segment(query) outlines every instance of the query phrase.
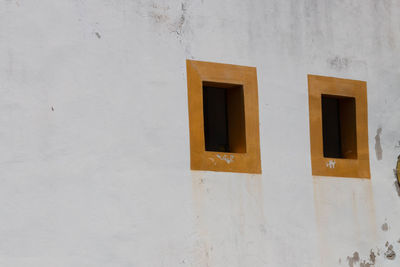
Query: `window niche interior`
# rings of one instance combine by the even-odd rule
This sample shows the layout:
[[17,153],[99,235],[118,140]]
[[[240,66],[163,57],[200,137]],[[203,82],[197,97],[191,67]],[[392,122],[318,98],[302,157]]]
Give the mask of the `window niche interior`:
[[203,82],[203,112],[204,126],[205,148],[206,151],[226,152],[235,153],[246,153],[245,121],[245,114],[244,103],[243,86],[232,84],[207,82]]
[[356,103],[354,97],[346,97],[330,95],[323,95],[321,97],[322,118],[323,138],[323,149],[324,157],[329,158],[357,159],[357,144],[356,121]]

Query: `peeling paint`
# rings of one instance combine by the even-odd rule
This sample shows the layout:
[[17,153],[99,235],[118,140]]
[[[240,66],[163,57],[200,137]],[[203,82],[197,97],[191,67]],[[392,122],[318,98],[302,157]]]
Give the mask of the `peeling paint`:
[[354,267],[354,264],[358,262],[359,262],[360,258],[359,259],[359,254],[356,250],[356,252],[354,252],[352,257],[347,257],[347,260],[349,264],[349,267]]
[[390,260],[394,260],[396,258],[396,254],[393,249],[393,246],[392,245],[388,245],[387,248],[387,250],[384,254],[386,258]]
[[375,264],[376,258],[376,256],[372,249],[371,248],[370,255],[370,260],[372,264]]
[[214,158],[210,157],[209,156],[209,160],[215,165],[217,164]]
[[362,261],[364,262],[360,262],[360,267],[371,267],[375,264],[372,264],[368,262]]
[[217,157],[218,158],[225,161],[227,164],[230,164],[232,161],[233,163],[234,155],[230,155],[229,157],[226,155],[225,154],[222,158],[221,155],[218,154]]
[[327,167],[333,169],[331,168],[335,168],[336,164],[335,160],[330,160],[326,165]]
[[[358,253],[359,252],[354,252],[352,257],[347,257],[349,267],[353,267],[357,266],[356,263],[359,262],[359,266],[362,267],[371,267],[375,266],[377,256],[380,256],[380,250],[378,247],[377,251],[377,255],[371,248],[370,252],[369,259],[361,259]],[[392,245],[387,241],[385,244],[386,249],[387,248],[385,253],[384,254],[384,259],[393,260],[396,258],[396,254],[394,250]]]

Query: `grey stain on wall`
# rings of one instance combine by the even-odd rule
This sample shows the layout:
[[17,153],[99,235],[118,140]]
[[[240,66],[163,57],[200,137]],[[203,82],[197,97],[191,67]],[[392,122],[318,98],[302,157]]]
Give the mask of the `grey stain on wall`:
[[97,38],[101,39],[101,36],[99,32],[95,32],[95,33],[97,37]]
[[348,58],[344,58],[337,56],[336,57],[328,59],[328,63],[331,68],[336,70],[338,71],[342,71],[340,70],[346,69],[349,67],[350,61]]
[[381,145],[381,141],[380,136],[382,132],[382,128],[381,127],[377,129],[377,132],[375,138],[375,148],[376,156],[378,160],[382,160],[383,150]]
[[147,15],[143,15],[148,18],[150,22],[158,27],[165,27],[165,26],[169,27],[169,24],[170,26],[174,11],[174,8],[169,5],[165,3],[161,3],[158,1],[153,1],[144,6],[147,10]]
[[156,3],[152,3],[154,4],[151,4],[151,9],[148,13],[148,15],[152,20],[154,23],[158,24],[167,22],[169,20],[169,16],[167,15],[167,11],[171,8],[167,5],[168,6],[162,6]]
[[387,223],[385,222],[381,227],[382,231],[388,231],[389,227]]
[[174,32],[179,36],[183,34],[184,30],[184,26],[186,21],[187,3],[186,2],[182,2],[184,3],[181,3],[181,15],[175,26],[175,29],[172,31]]

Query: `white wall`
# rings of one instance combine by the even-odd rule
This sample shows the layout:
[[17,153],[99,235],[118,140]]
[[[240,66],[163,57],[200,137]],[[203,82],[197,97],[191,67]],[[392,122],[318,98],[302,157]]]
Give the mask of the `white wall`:
[[[251,1],[235,0],[153,0],[0,0],[0,266],[61,266],[230,266],[367,266],[371,248],[376,255],[376,266],[400,266],[400,197],[395,190],[393,169],[400,151],[400,2],[396,0],[255,0]],[[192,59],[253,66],[257,67],[259,91],[261,148],[263,175],[189,171],[189,138],[185,59]],[[307,73],[368,81],[371,180],[316,177],[311,176],[308,112]],[[386,241],[392,244],[397,255],[393,261],[384,257]],[[376,152],[382,148],[382,159],[378,160]],[[383,131],[376,137],[379,127]]]

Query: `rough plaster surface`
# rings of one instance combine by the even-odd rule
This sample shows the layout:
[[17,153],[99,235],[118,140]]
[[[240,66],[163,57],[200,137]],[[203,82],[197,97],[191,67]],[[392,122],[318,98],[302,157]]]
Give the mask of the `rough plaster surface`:
[[[395,189],[393,172],[400,149],[400,2],[396,0],[358,0],[354,1],[288,0],[153,1],[149,0],[0,0],[0,7],[0,231],[0,266],[24,267],[117,266],[316,266],[400,266],[400,198]],[[253,66],[257,67],[259,88],[261,148],[263,175],[254,175],[190,171],[185,59],[194,59]],[[310,162],[307,83],[307,73],[368,81],[371,180],[312,177]]]

